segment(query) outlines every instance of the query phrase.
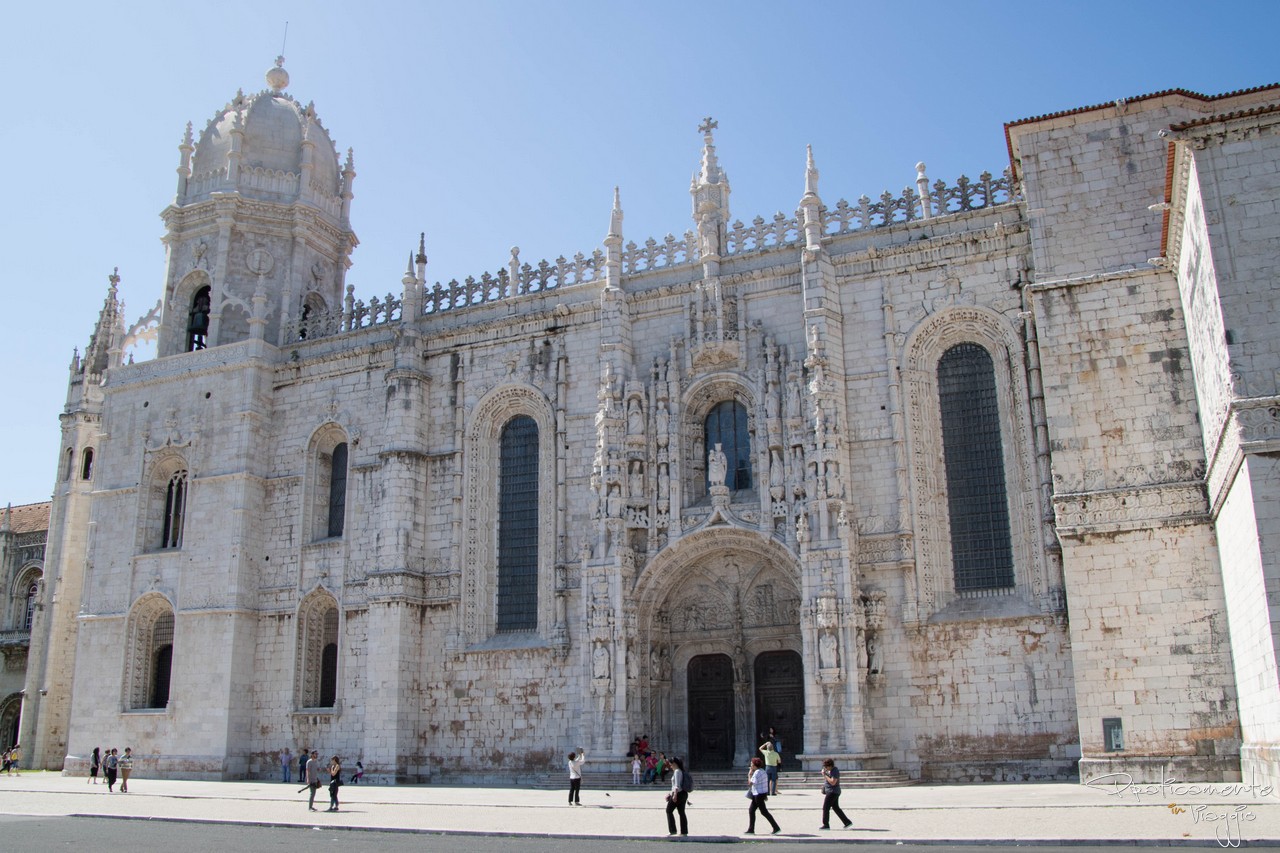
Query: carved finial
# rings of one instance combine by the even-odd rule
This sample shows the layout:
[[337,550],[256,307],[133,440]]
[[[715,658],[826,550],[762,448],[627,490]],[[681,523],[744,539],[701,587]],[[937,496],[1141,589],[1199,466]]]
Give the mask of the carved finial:
[[406,269],[406,278],[413,278],[415,257],[413,252],[409,252],[408,261]]
[[344,171],[349,172],[354,171],[353,149],[349,147],[344,168]]
[[285,60],[283,54],[276,57],[275,66],[266,73],[266,80],[269,87],[276,92],[281,92],[288,86],[290,78],[288,72],[282,67]]
[[120,281],[120,277],[118,274],[118,266],[113,269],[113,273],[108,277],[111,291],[114,292],[117,288]]
[[805,195],[817,195],[818,187],[819,172],[816,167],[814,159],[811,145],[807,145],[806,179],[805,180]]
[[416,261],[419,264],[426,264],[428,260],[425,250],[425,232],[420,232],[420,241]]
[[611,214],[609,231],[607,237],[613,237],[620,238],[622,233],[622,226],[623,214],[620,203],[620,193],[619,188],[615,185],[614,192],[613,205]]
[[192,146],[194,141],[193,136],[193,125],[189,120],[186,125],[182,143],[185,146]]
[[703,123],[699,126],[698,130],[706,136],[710,136],[712,130],[718,128],[718,122],[709,116],[704,118]]

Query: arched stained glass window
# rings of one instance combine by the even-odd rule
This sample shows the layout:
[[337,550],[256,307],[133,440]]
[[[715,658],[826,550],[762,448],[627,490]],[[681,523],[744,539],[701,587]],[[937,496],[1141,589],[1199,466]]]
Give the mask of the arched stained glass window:
[[958,594],[1013,588],[1014,579],[1001,427],[994,368],[990,354],[976,343],[963,343],[950,348],[939,361],[937,371],[955,587]]
[[[719,445],[726,458],[727,466],[725,483],[731,491],[750,489],[752,484],[748,422],[746,408],[736,401],[729,400],[719,403],[712,409],[705,421],[706,451],[707,457]],[[707,486],[718,485],[709,482],[709,472]],[[705,469],[710,472],[710,464]]]
[[516,416],[506,424],[501,432],[498,499],[497,598],[497,614],[496,631],[501,632],[530,631],[537,629],[538,505],[539,434],[536,422],[528,416]]

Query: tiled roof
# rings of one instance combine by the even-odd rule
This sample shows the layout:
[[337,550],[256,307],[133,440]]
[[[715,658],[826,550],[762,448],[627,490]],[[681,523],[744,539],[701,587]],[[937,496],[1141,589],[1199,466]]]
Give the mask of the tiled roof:
[[[1126,103],[1130,103],[1172,95],[1179,95],[1204,102],[1209,102],[1279,88],[1280,84],[1269,84],[1215,95],[1207,95],[1180,88],[1174,88],[1128,98],[1121,99]],[[1006,123],[1006,128],[1049,119],[1078,114],[1098,109],[1113,107],[1116,101],[1087,106],[1026,118]]]
[[48,530],[51,502],[42,502],[7,508],[1,512],[7,514],[10,529],[14,534]]

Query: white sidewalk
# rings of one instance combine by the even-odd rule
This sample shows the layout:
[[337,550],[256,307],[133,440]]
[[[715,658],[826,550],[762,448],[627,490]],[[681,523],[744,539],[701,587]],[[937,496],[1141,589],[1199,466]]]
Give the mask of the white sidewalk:
[[[317,812],[309,812],[300,785],[264,782],[204,782],[155,780],[134,775],[129,794],[107,793],[105,784],[89,785],[84,778],[29,771],[9,777],[0,775],[0,813],[57,816],[72,815],[225,822],[280,826],[323,826],[445,833],[620,838],[666,838],[663,788],[593,790],[589,773],[584,776],[581,808],[566,805],[567,791],[480,787],[346,785],[340,791],[341,811],[327,814],[327,787],[317,793]],[[819,838],[882,843],[942,841],[1008,843],[1082,842],[1161,843],[1216,847],[1242,843],[1280,846],[1280,799],[1240,786],[1209,784],[1120,789],[1087,787],[1072,783],[1023,783],[979,785],[929,785],[845,792],[840,803],[854,824],[845,831],[833,815],[831,832],[820,831],[822,795],[818,790],[784,792],[767,803],[783,830],[779,838]],[[747,826],[747,799],[738,791],[695,791],[687,808],[692,837],[740,837]],[[769,839],[768,823],[758,819],[756,839]]]

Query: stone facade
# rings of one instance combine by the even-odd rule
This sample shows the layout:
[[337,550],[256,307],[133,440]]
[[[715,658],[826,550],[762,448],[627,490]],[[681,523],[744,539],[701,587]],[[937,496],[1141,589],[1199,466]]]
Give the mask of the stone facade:
[[[1007,125],[1012,168],[1002,176],[932,183],[919,163],[914,190],[827,205],[810,152],[796,217],[734,221],[709,119],[691,189],[693,226],[680,237],[627,243],[617,191],[601,249],[533,264],[520,260],[461,282],[430,283],[422,244],[395,292],[363,301],[344,283],[352,249],[353,153],[341,161],[313,108],[294,102],[279,64],[261,93],[239,96],[181,144],[178,195],[166,211],[168,270],[159,307],[126,329],[114,277],[90,347],[72,363],[62,454],[96,453],[91,481],[59,479],[50,528],[50,561],[60,589],[35,629],[22,726],[39,765],[77,769],[102,737],[131,744],[148,772],[213,779],[269,775],[284,745],[361,758],[371,776],[396,781],[544,773],[577,745],[607,762],[639,734],[705,768],[742,766],[769,725],[806,768],[833,754],[851,768],[891,763],[921,778],[947,780],[1176,775],[1215,780],[1277,776],[1280,727],[1276,661],[1278,519],[1274,246],[1280,89],[1207,97],[1175,91]],[[135,364],[124,353],[150,335],[160,357]]]
[[[50,502],[5,507],[0,514],[0,581],[3,591],[0,601],[0,654],[0,749],[19,743],[19,721],[33,626],[41,607],[46,540],[49,524]],[[83,475],[86,470],[82,467],[69,476]],[[90,475],[93,462],[91,453],[87,461]]]

